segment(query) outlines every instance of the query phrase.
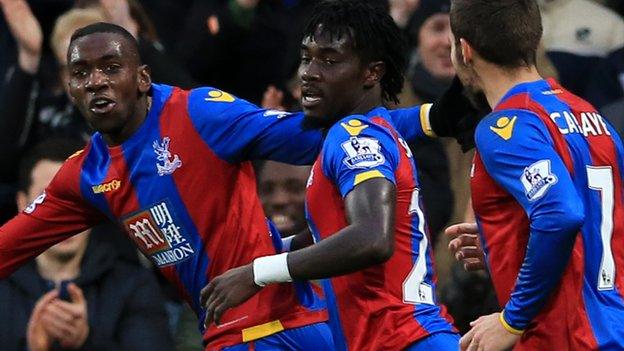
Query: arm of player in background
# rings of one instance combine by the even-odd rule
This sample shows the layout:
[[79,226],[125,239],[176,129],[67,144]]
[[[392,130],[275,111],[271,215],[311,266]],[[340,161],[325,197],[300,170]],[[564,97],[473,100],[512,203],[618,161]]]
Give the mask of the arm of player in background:
[[[189,113],[195,127],[205,141],[221,158],[230,162],[237,162],[256,159],[264,159],[299,165],[312,164],[320,151],[324,137],[321,131],[302,129],[303,113],[291,113],[282,111],[262,109],[255,105],[214,88],[206,87],[192,90],[189,97]],[[400,133],[409,144],[428,137],[424,130],[428,130],[429,104],[422,109],[418,106],[390,111],[391,119]]]
[[[530,222],[530,232],[526,253],[513,291],[501,315],[503,324],[508,331],[519,334],[524,330],[544,306],[553,290],[560,280],[571,255],[577,233],[584,220],[583,204],[577,193],[569,173],[560,157],[553,148],[552,142],[545,126],[538,116],[523,110],[509,110],[491,115],[477,127],[476,140],[477,146],[487,172],[517,200],[525,210]],[[508,122],[508,127],[504,132],[498,127],[503,122]],[[489,247],[490,251],[504,248]]]
[[338,188],[343,198],[348,225],[336,233],[309,247],[288,253],[288,267],[293,279],[317,279],[331,277],[349,273],[382,263],[391,257],[394,249],[394,226],[396,199],[395,178],[394,173],[399,161],[399,147],[389,132],[374,124],[369,124],[356,137],[362,143],[368,141],[380,146],[378,151],[371,147],[378,161],[371,165],[354,163],[348,168],[344,162],[349,156],[341,145],[349,143],[352,138],[343,127],[336,126],[329,132],[322,157],[322,171]]
[[0,279],[6,278],[14,271],[30,259],[37,256],[51,246],[91,227],[104,220],[104,217],[83,201],[79,195],[79,174],[76,170],[75,163],[68,160],[43,193],[32,202],[26,209],[0,228]]

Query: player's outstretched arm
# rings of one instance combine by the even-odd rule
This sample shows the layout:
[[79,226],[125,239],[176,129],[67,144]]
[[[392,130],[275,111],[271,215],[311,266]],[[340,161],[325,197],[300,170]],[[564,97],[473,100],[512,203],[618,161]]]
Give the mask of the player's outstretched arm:
[[293,280],[307,280],[333,277],[357,271],[386,261],[392,256],[394,249],[394,226],[396,195],[395,184],[384,178],[373,178],[358,185],[345,197],[345,205],[349,225],[330,237],[318,243],[297,251],[258,258],[251,264],[233,269],[214,279],[201,291],[201,303],[206,309],[206,325],[214,321],[218,323],[222,314],[229,308],[236,306],[250,298],[262,287],[272,283],[288,282]]
[[402,108],[390,111],[391,118],[397,130],[405,139],[410,144],[422,139],[434,137],[450,137],[456,140],[464,152],[474,148],[474,132],[479,121],[492,110],[485,104],[476,108],[464,93],[464,88],[457,76],[448,89],[437,98],[435,102],[406,108]]

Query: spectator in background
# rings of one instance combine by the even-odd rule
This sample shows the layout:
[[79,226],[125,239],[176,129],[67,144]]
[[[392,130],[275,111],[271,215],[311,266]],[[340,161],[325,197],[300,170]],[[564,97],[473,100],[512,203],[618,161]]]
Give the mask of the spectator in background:
[[[402,104],[409,105],[434,101],[439,96],[447,89],[454,75],[454,71],[450,59],[450,50],[449,37],[450,29],[449,14],[450,2],[446,0],[422,0],[410,20],[405,30],[408,35],[409,43],[413,46],[407,76],[408,86],[401,98]],[[451,178],[448,159],[444,146],[440,140],[432,139],[410,145],[418,167],[418,174],[421,186],[425,213],[431,236],[431,242],[436,245],[438,234],[448,222],[453,212],[454,197],[450,184]]]
[[413,14],[406,29],[413,47],[408,70],[408,76],[412,90],[421,101],[431,101],[442,93],[449,85],[455,74],[450,58],[450,45],[449,41],[450,25],[449,13],[450,7],[450,0],[423,0],[418,8]]
[[305,216],[305,193],[307,180],[310,173],[311,166],[294,166],[272,161],[267,161],[258,166],[258,193],[266,215],[276,226],[282,236],[285,237],[297,234],[303,231],[307,228],[307,224]]
[[[33,261],[15,272],[10,278],[0,281],[0,317],[0,342],[3,351],[92,350],[173,350],[162,299],[152,273],[142,268],[118,259],[113,248],[100,243],[94,244],[91,237],[95,235],[87,231],[66,240],[48,249]],[[65,159],[82,146],[82,142],[65,139],[48,139],[35,146],[21,162],[19,172],[20,189],[16,198],[19,208],[29,211],[28,203],[43,201],[40,195],[62,164]]]
[[202,84],[219,87],[224,90],[260,105],[263,94],[269,85],[275,85],[278,89],[285,91],[285,84],[294,74],[297,68],[302,30],[308,11],[314,4],[315,0],[196,0],[179,43],[178,52],[183,62],[189,69],[194,79]]
[[614,51],[624,47],[624,21],[613,11],[591,0],[538,0],[542,16],[544,30],[543,43],[547,53],[558,71],[561,84],[574,93],[584,97],[593,67]]

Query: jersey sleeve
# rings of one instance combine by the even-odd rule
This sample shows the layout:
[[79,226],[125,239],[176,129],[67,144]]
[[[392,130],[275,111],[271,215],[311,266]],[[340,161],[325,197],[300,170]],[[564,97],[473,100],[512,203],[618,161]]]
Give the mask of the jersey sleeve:
[[392,122],[399,134],[402,135],[408,144],[412,144],[424,139],[429,139],[435,136],[429,122],[429,112],[432,104],[424,104],[411,107],[398,109],[389,111]]
[[[524,209],[530,222],[530,230],[527,250],[512,294],[504,309],[501,320],[509,331],[520,333],[542,309],[553,289],[558,283],[569,260],[577,233],[583,222],[583,204],[574,186],[570,175],[563,161],[554,148],[546,127],[537,115],[523,110],[506,110],[490,115],[479,124],[476,133],[476,144],[487,171],[495,181],[510,193]],[[490,247],[490,250],[503,249]]]
[[394,173],[398,166],[399,159],[398,146],[389,131],[377,125],[354,118],[334,125],[330,130],[325,141],[322,153],[323,171],[338,187],[343,198],[356,186],[369,179],[376,178],[385,178],[396,184]]
[[51,246],[91,227],[103,221],[105,217],[84,201],[79,194],[79,174],[73,169],[75,165],[71,160],[66,162],[42,194],[38,197],[19,214],[0,228],[0,279],[5,278],[27,261],[37,256]]
[[262,109],[255,105],[225,92],[212,88],[198,88],[190,92],[188,111],[195,127],[207,144],[223,159],[229,162],[237,162],[255,159],[267,159],[292,164],[310,164],[314,162],[322,145],[322,133],[317,130],[307,130],[302,127],[303,114]]

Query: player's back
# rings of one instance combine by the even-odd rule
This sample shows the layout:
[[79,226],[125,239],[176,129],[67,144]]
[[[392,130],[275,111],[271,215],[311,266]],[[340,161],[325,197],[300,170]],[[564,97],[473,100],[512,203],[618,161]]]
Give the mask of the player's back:
[[306,199],[308,221],[317,239],[322,240],[344,228],[347,224],[343,198],[355,186],[365,180],[382,176],[396,184],[397,195],[394,254],[387,262],[350,274],[326,280],[324,284],[335,341],[352,350],[400,350],[435,332],[449,332],[453,330],[445,310],[436,304],[435,289],[435,278],[429,242],[425,232],[424,216],[420,208],[420,199],[415,167],[410,150],[391,125],[385,109],[379,108],[372,111],[366,116],[353,116],[342,119],[331,128],[325,141],[320,155],[313,167],[308,184]]
[[[545,307],[527,330],[516,348],[525,350],[542,349],[572,350],[589,349],[614,350],[624,348],[624,277],[618,271],[624,268],[624,193],[622,177],[624,149],[617,133],[590,104],[565,90],[552,80],[522,84],[512,89],[495,108],[492,118],[484,120],[479,128],[506,140],[513,138],[515,124],[516,134],[525,135],[518,129],[534,125],[537,134],[543,134],[563,162],[572,180],[576,194],[571,194],[584,211],[584,221],[576,240],[570,261],[559,284]],[[526,250],[530,224],[526,213],[517,201],[486,174],[481,157],[476,155],[473,177],[473,201],[484,237],[493,278],[501,304],[505,304],[513,288]],[[538,200],[558,179],[550,170],[550,163],[544,159],[526,167],[522,176],[517,179],[524,187],[528,201]]]

